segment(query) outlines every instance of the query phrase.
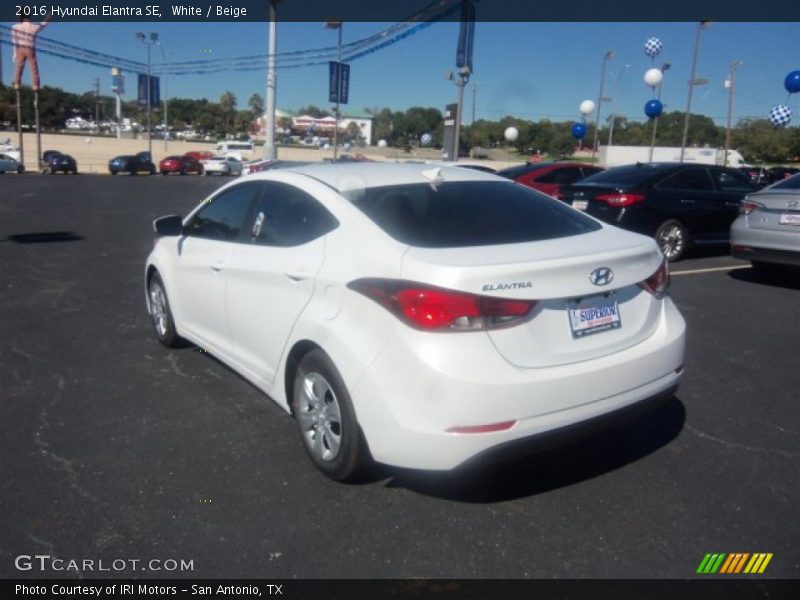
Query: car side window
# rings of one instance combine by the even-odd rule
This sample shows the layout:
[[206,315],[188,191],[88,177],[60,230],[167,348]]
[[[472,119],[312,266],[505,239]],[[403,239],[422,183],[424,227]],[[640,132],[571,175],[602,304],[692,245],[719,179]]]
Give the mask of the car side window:
[[698,191],[714,191],[714,184],[705,168],[691,168],[680,171],[669,176],[662,181],[658,186],[661,189],[685,190]]
[[238,241],[253,199],[263,187],[255,182],[237,185],[224,191],[210,200],[199,212],[195,214],[188,226],[186,233],[190,236],[223,241]]
[[307,243],[330,232],[338,226],[338,221],[313,197],[295,186],[278,182],[267,182],[265,192],[257,204],[249,231],[251,241],[259,245],[283,247],[296,246]]
[[740,192],[744,193],[753,191],[753,186],[751,185],[746,177],[737,172],[719,170],[714,173],[714,174],[718,187],[721,191]]

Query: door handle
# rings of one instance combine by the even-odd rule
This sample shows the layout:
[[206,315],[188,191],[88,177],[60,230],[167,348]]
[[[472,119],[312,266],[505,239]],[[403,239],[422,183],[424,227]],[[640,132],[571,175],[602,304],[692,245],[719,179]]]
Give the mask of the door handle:
[[740,207],[742,203],[738,202],[726,202],[725,205],[731,207]]
[[220,262],[217,263],[211,266],[211,270],[217,273],[221,272],[224,268],[224,263],[220,261]]
[[309,275],[307,273],[299,272],[285,272],[284,275],[291,280],[295,282],[302,281],[308,279]]
[[681,199],[680,202],[686,204],[692,204],[696,203],[696,200],[690,199]]

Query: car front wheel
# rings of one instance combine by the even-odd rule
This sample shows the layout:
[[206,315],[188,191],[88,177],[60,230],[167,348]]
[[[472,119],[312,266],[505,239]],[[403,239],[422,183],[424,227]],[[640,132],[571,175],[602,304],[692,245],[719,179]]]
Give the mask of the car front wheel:
[[355,413],[347,390],[337,370],[328,356],[320,349],[307,353],[300,362],[295,377],[291,403],[299,433],[307,453],[314,465],[326,476],[337,481],[355,480],[371,461],[366,444],[355,417]]
[[148,288],[151,321],[157,338],[160,343],[167,347],[173,348],[181,345],[182,340],[177,333],[170,305],[163,282],[159,274],[156,272],[150,277]]
[[675,219],[669,219],[660,225],[655,234],[655,238],[665,257],[671,262],[677,261],[684,256],[689,243],[689,236],[688,231],[684,225],[679,221]]

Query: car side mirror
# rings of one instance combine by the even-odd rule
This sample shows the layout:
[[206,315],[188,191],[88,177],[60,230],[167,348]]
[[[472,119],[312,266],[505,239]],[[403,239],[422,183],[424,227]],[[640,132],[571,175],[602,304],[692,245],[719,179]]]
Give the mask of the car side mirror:
[[154,231],[161,236],[179,236],[183,234],[183,218],[179,215],[168,215],[154,220],[153,225]]

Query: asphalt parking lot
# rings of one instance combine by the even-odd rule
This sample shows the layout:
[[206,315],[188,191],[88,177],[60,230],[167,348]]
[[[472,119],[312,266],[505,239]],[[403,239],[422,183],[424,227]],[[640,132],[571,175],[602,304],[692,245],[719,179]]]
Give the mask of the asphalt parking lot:
[[66,573],[18,572],[13,563],[18,554],[46,554],[64,559],[192,559],[193,572],[118,572],[138,576],[297,578],[318,577],[485,578],[691,578],[706,552],[774,552],[764,577],[800,578],[800,468],[800,277],[759,282],[744,263],[723,255],[698,254],[673,266],[672,295],[689,323],[686,375],[676,397],[653,413],[579,443],[511,463],[449,475],[385,470],[361,485],[339,485],[326,480],[307,460],[290,418],[241,378],[195,347],[170,351],[156,343],[144,310],[143,261],[152,244],[151,220],[159,215],[185,212],[227,179],[195,177],[7,176],[0,178],[0,424],[0,577],[58,576]]

